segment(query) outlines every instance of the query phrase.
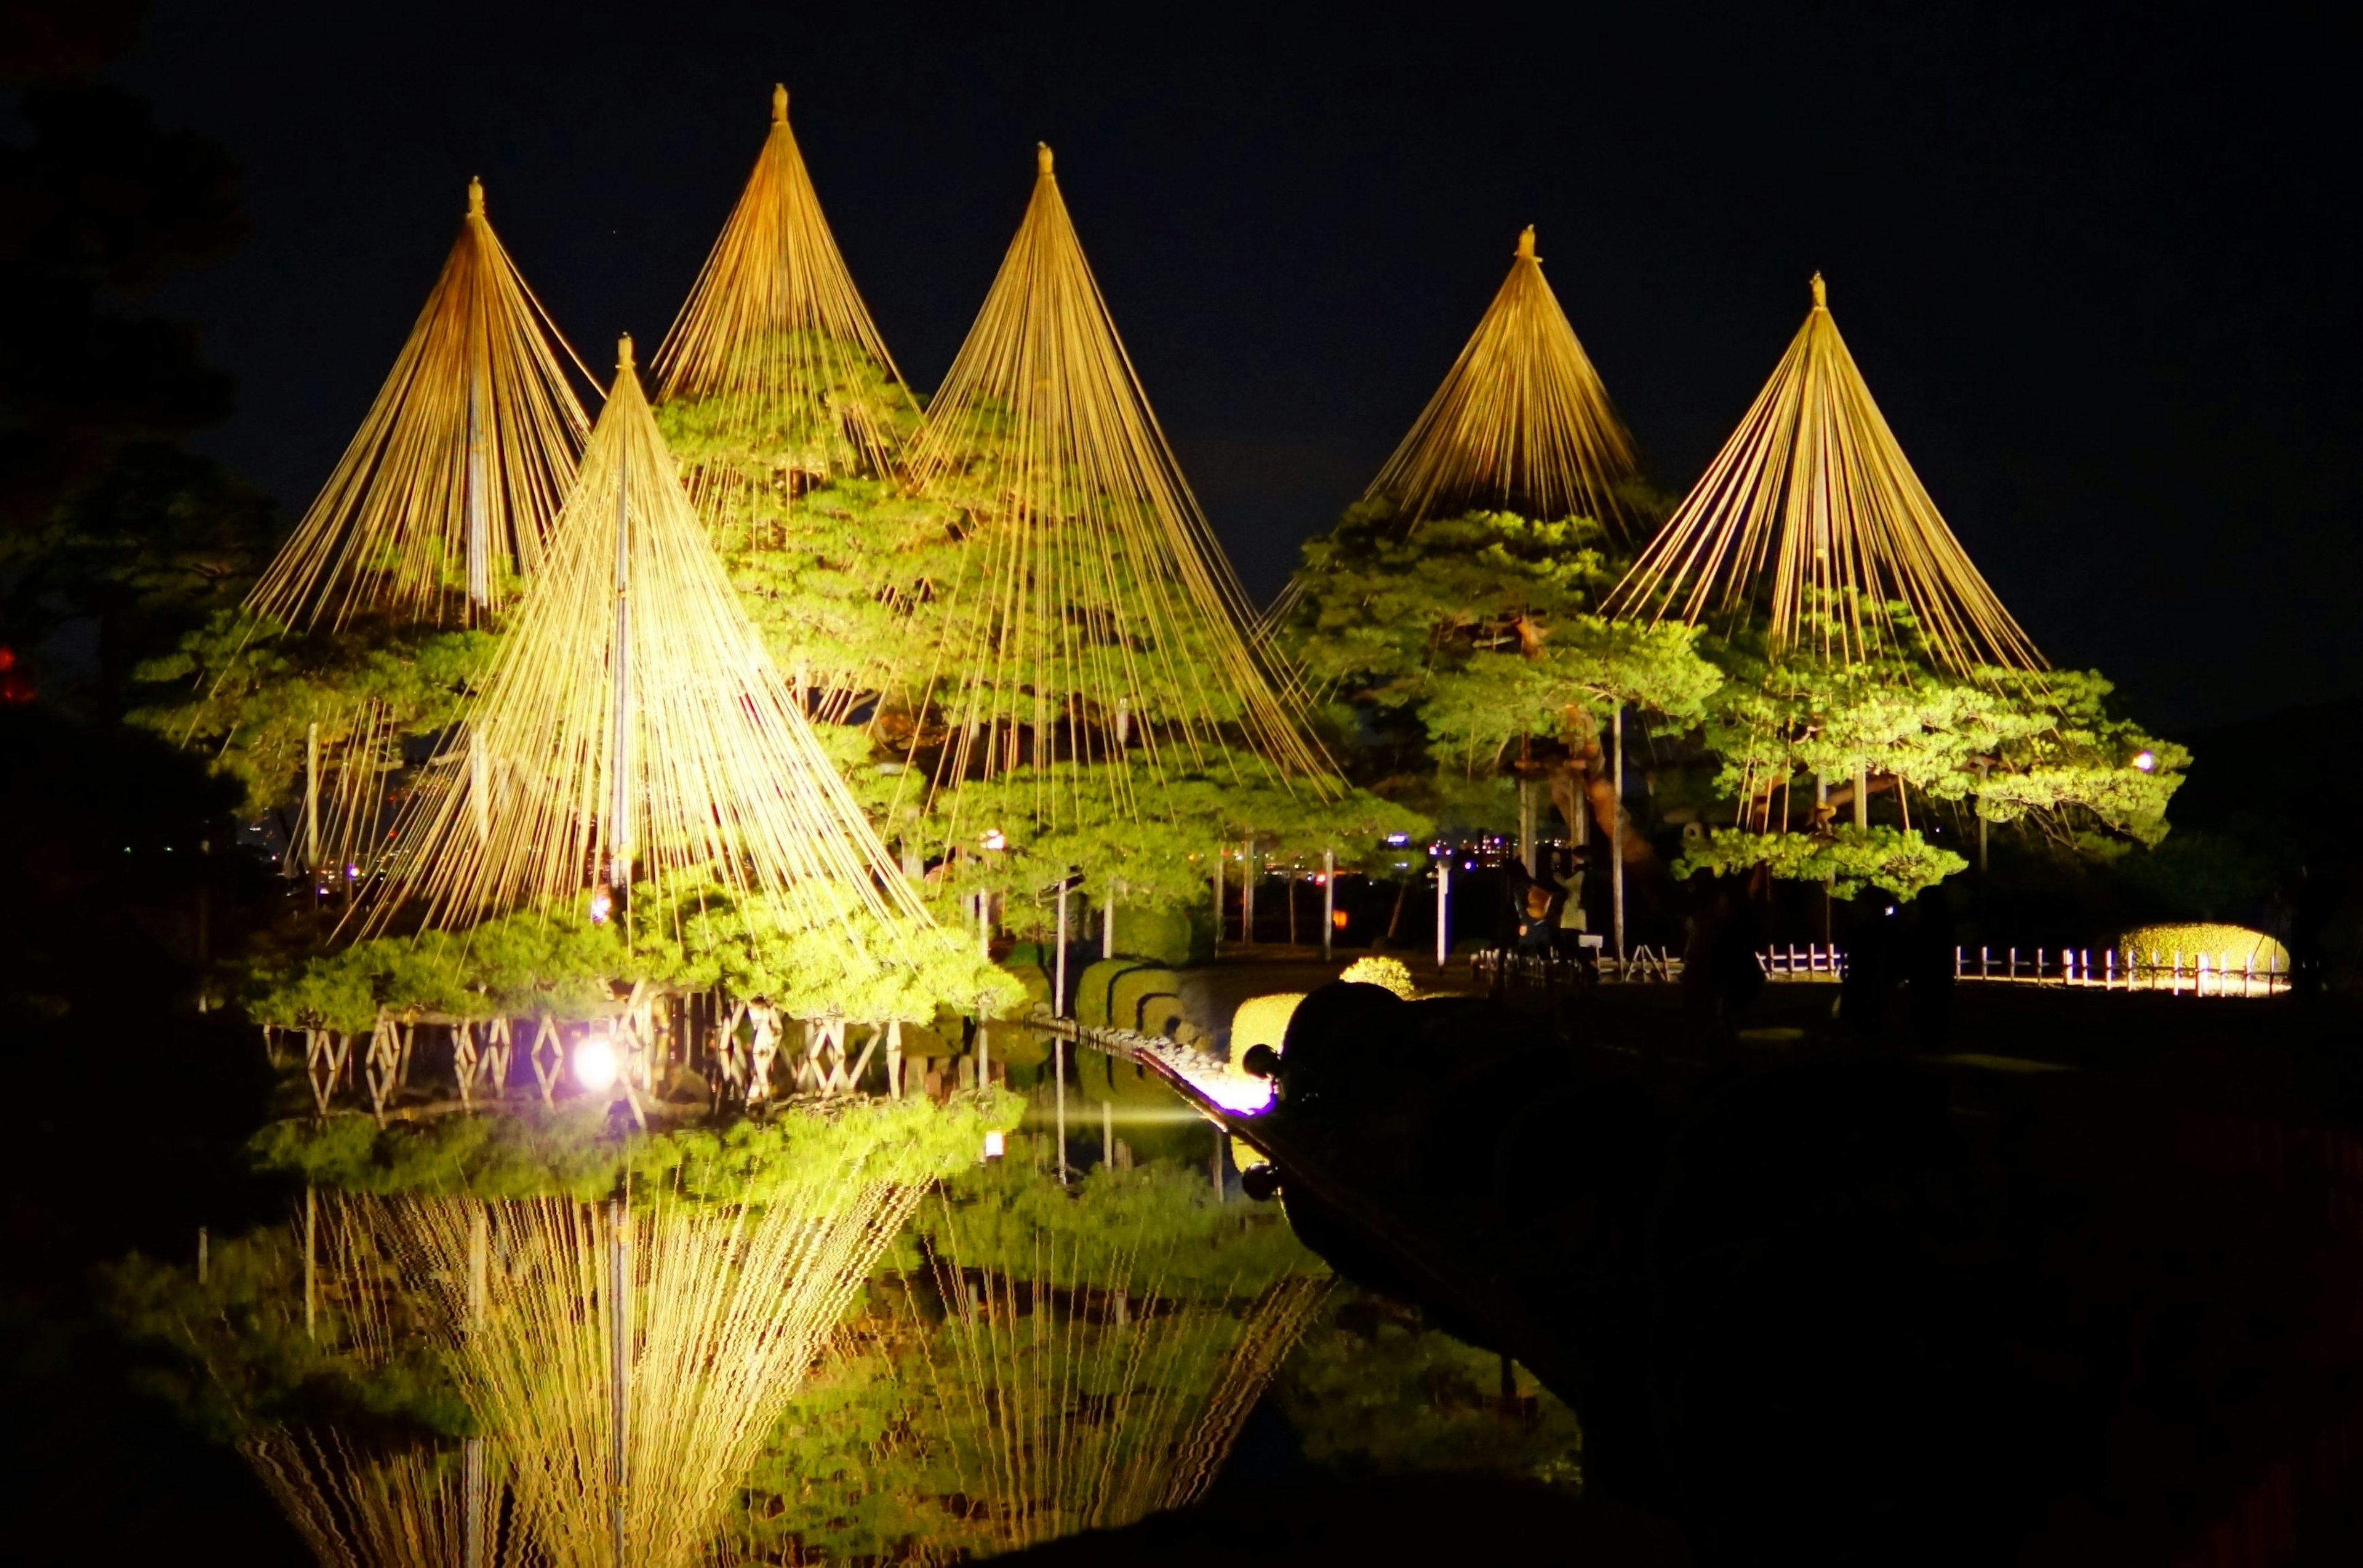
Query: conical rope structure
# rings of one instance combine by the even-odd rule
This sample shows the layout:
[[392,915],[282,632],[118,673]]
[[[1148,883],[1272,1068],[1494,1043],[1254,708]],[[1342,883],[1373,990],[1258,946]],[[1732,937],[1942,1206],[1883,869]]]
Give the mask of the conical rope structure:
[[520,606],[479,697],[405,811],[389,884],[366,920],[383,929],[401,908],[415,906],[426,926],[456,930],[490,916],[537,907],[582,914],[597,895],[619,900],[634,882],[702,877],[766,903],[784,929],[838,929],[857,944],[865,916],[904,932],[928,919],[824,753],[745,615],[688,500],[639,386],[625,338],[616,378],[533,591]]
[[908,464],[915,485],[963,512],[957,570],[939,584],[944,630],[930,696],[948,733],[933,776],[937,791],[1029,768],[1037,783],[1037,821],[1054,825],[1087,808],[1082,794],[1104,791],[1119,814],[1157,814],[1156,787],[1176,771],[1241,773],[1241,759],[1320,797],[1336,790],[1334,768],[1304,729],[1246,634],[1251,611],[1156,420],[1077,239],[1045,147],[1029,206],[979,316],[935,398]]
[[384,384],[330,477],[247,600],[249,610],[293,628],[341,625],[357,613],[383,612],[441,625],[473,625],[494,616],[544,550],[574,471],[588,423],[558,357],[571,354],[497,239],[485,214],[483,184],[471,180],[461,231]]
[[[1398,537],[1408,537],[1424,520],[1461,516],[1472,510],[1507,511],[1537,522],[1584,516],[1616,537],[1628,534],[1636,510],[1623,488],[1641,477],[1634,444],[1542,269],[1531,224],[1518,237],[1510,272],[1437,390],[1361,498],[1392,506]],[[1306,584],[1302,573],[1292,577],[1259,623],[1259,639],[1269,639],[1302,600]]]
[[1767,652],[1774,659],[1801,652],[1832,664],[1862,663],[1923,647],[1935,662],[1968,677],[1985,668],[2040,673],[2046,662],[1970,561],[1918,478],[1876,405],[1827,308],[1825,286],[1814,274],[1812,310],[1768,383],[1708,469],[1609,598],[1611,613],[1639,619],[1698,623],[1760,608],[1767,617]]
[[[461,230],[386,380],[337,467],[246,601],[248,638],[273,630],[361,639],[361,650],[375,650],[357,623],[371,621],[427,628],[483,628],[496,621],[543,554],[575,470],[589,425],[560,358],[574,358],[500,243],[486,215],[482,182],[471,180]],[[383,849],[387,777],[400,770],[401,715],[367,697],[324,706],[300,734],[301,760],[277,752],[301,788],[287,863],[289,872],[369,865]],[[330,648],[332,664],[372,655]],[[216,695],[236,684],[225,673]]]
[[[893,552],[898,540],[880,538],[876,501],[899,488],[900,456],[922,416],[854,284],[824,215],[788,119],[787,90],[774,86],[771,127],[751,174],[655,361],[660,416],[682,460],[692,499],[706,520],[758,626],[799,693],[812,692],[817,716],[839,719],[864,696],[892,684],[902,667],[893,596],[872,591],[873,557]],[[842,491],[848,482],[871,481],[876,494],[854,498]]]
[[[732,442],[782,451],[798,482],[811,482],[846,469],[878,476],[893,472],[902,451],[897,416],[917,417],[917,407],[847,269],[789,124],[785,86],[774,86],[771,128],[751,175],[653,363],[660,406],[692,400],[704,406],[704,417]],[[701,509],[727,519],[731,487],[752,481],[743,472],[715,465],[692,469],[688,481]]]
[[1542,270],[1532,226],[1521,231],[1510,272],[1433,396],[1366,492],[1365,500],[1391,500],[1404,532],[1427,517],[1457,515],[1472,509],[1508,510],[1538,521],[1582,515],[1620,532],[1630,521],[1631,505],[1618,489],[1639,475],[1633,443]]

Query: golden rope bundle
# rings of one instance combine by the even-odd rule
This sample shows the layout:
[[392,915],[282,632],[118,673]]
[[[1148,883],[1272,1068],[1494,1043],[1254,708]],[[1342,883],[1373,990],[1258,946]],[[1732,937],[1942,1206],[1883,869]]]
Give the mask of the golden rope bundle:
[[1629,506],[1617,490],[1639,473],[1633,444],[1542,270],[1531,225],[1519,235],[1512,270],[1435,394],[1366,493],[1366,498],[1392,500],[1406,532],[1425,517],[1455,516],[1472,509],[1508,510],[1538,521],[1583,515],[1618,531],[1629,521]]
[[[1229,748],[1251,752],[1283,777],[1328,793],[1335,772],[1284,703],[1245,633],[1250,608],[1159,428],[1081,248],[1044,147],[1028,209],[976,321],[934,400],[909,462],[915,484],[967,513],[967,534],[949,598],[933,696],[951,727],[936,784],[1065,762],[1140,762],[1153,784],[1171,766],[1212,765]],[[1137,809],[1131,769],[1110,769],[1076,786],[1115,789],[1122,809]],[[1039,816],[1053,822],[1064,814],[1047,797]]]
[[1832,662],[1863,661],[1905,649],[1912,641],[1897,606],[1936,659],[1963,674],[1987,665],[2038,673],[2046,662],[1975,567],[1921,484],[1877,406],[1826,306],[1825,285],[1815,274],[1809,317],[1737,429],[1609,599],[1612,613],[1655,620],[1739,614],[1764,597],[1772,655],[1798,649]]
[[[826,221],[788,121],[786,88],[774,86],[771,128],[749,179],[654,361],[660,405],[689,399],[721,403],[720,417],[733,438],[787,449],[800,474],[818,479],[847,464],[873,476],[893,472],[900,439],[888,419],[895,412],[916,416],[916,406],[851,278]],[[709,512],[716,499],[704,490],[727,484],[730,476],[701,468],[691,474],[693,494]]]
[[446,625],[482,623],[500,606],[510,579],[534,571],[572,475],[588,423],[554,352],[566,345],[504,250],[485,215],[482,184],[471,180],[461,231],[384,384],[330,477],[249,598],[248,608],[288,627],[340,626],[354,613],[382,609]]
[[533,591],[524,599],[477,703],[405,813],[389,887],[369,918],[379,929],[414,897],[429,923],[453,929],[520,907],[582,900],[592,889],[696,872],[771,901],[793,928],[829,927],[856,913],[925,924],[926,917],[821,749],[749,622],[692,507],[640,390],[626,338],[616,379]]

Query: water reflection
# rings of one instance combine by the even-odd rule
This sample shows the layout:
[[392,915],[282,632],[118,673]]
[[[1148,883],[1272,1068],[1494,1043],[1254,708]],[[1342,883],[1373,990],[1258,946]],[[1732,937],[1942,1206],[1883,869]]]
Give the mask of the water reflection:
[[322,1562],[339,1565],[942,1562],[993,1555],[1198,1502],[1221,1475],[1254,1411],[1283,1418],[1304,1462],[1342,1473],[1476,1467],[1574,1481],[1579,1449],[1571,1418],[1495,1359],[1423,1329],[1413,1315],[1340,1286],[1294,1236],[1279,1206],[1245,1204],[1218,1186],[1221,1140],[1170,1098],[1083,1062],[1062,1174],[1049,1085],[1000,1161],[968,1164],[939,1181],[867,1180],[826,1159],[767,1171],[760,1184],[682,1165],[625,1179],[611,1196],[316,1193],[291,1224],[217,1246],[205,1287],[163,1269],[125,1274],[126,1316],[195,1352],[187,1404],[231,1440]]
[[880,1279],[749,1488],[743,1552],[750,1560],[791,1563],[860,1557],[918,1561],[1002,1552],[1083,1529],[1114,1528],[1201,1497],[1230,1453],[1244,1422],[1330,1287],[1328,1273],[1270,1213],[1220,1202],[1203,1169],[1160,1160],[1128,1168],[1107,1162],[1064,1187],[1039,1137],[1014,1140],[1009,1162],[950,1182],[915,1216],[904,1255]]

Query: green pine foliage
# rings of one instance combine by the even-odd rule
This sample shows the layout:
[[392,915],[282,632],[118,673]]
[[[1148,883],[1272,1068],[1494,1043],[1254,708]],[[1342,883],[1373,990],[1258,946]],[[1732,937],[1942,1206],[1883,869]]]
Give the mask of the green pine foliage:
[[301,799],[309,726],[317,724],[325,765],[332,766],[344,755],[372,709],[402,737],[436,735],[454,722],[478,675],[489,666],[498,648],[498,635],[483,630],[446,629],[392,617],[360,617],[335,630],[292,633],[273,622],[234,610],[218,612],[171,654],[144,662],[137,673],[149,699],[129,718],[174,742],[204,750],[216,772],[237,780],[245,791],[242,811],[254,816]]
[[392,935],[361,941],[261,974],[247,1007],[260,1022],[359,1033],[370,1028],[383,1008],[469,1018],[590,1018],[619,1011],[616,986],[641,981],[672,991],[724,990],[737,997],[766,999],[795,1017],[836,1012],[867,1021],[929,1022],[946,1006],[960,1013],[997,1013],[1022,1002],[1022,988],[956,929],[893,929],[848,894],[833,919],[791,926],[770,900],[750,898],[708,876],[638,883],[628,902],[629,923],[593,923],[584,908],[554,906],[494,918],[466,931]]

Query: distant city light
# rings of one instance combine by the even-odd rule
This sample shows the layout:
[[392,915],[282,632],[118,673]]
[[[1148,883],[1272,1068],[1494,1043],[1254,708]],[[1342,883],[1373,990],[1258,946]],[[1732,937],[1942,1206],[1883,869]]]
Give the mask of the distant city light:
[[989,1130],[984,1134],[983,1148],[983,1158],[988,1161],[1002,1159],[1005,1151],[1005,1136],[1001,1129]]
[[594,925],[605,924],[612,910],[613,904],[611,893],[604,887],[594,892],[589,905],[589,918]]
[[1406,833],[1399,832],[1388,835],[1387,843],[1392,846],[1403,846],[1408,844],[1411,837]]
[[1337,910],[1332,912],[1331,918],[1334,928],[1341,930],[1347,928],[1348,921],[1348,912],[1344,910]]
[[989,828],[984,831],[981,838],[982,848],[989,851],[997,851],[1006,849],[1006,839],[1003,831],[997,828]]

